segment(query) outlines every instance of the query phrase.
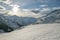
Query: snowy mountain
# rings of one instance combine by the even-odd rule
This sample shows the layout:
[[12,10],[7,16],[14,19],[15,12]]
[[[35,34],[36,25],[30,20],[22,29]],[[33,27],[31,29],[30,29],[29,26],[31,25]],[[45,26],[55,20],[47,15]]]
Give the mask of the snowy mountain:
[[39,9],[27,11],[22,11],[24,10],[20,9],[20,6],[16,4],[7,4],[4,2],[0,2],[0,25],[4,24],[3,28],[5,26],[12,28],[14,30],[23,26],[24,26],[36,23],[49,23],[60,22],[60,8],[59,10],[55,10],[49,13],[48,13],[45,15],[39,12],[41,11]]
[[47,14],[46,15],[39,18],[38,19],[37,24],[38,22],[41,23],[60,23],[60,9],[56,9],[58,10],[55,10]]
[[30,17],[20,17],[15,15],[11,16],[11,15],[0,14],[0,25],[3,24],[4,24],[10,27],[15,30],[16,29],[22,27],[20,26],[24,26],[32,24],[36,22],[38,20],[36,18]]
[[[0,13],[0,22],[4,23],[4,24],[9,26],[10,27],[14,30],[18,28],[22,28],[20,27],[24,26],[37,23],[37,24],[40,23],[60,23],[60,9],[56,10],[55,10],[49,13],[44,16],[40,15],[42,16],[39,15],[41,14],[37,15],[35,14],[29,11],[30,12],[26,12],[22,11],[15,14],[14,12],[13,12],[9,14],[10,13]],[[38,16],[41,16],[39,18],[34,18]],[[12,14],[13,13],[15,15],[9,15]],[[29,14],[28,15],[28,13],[29,13]],[[22,14],[22,15],[21,16],[21,14]],[[18,15],[19,15],[19,16],[18,17]],[[24,15],[25,15],[25,16],[24,17]],[[30,17],[30,15],[31,15],[31,16]],[[36,16],[35,17],[35,15],[36,15]]]

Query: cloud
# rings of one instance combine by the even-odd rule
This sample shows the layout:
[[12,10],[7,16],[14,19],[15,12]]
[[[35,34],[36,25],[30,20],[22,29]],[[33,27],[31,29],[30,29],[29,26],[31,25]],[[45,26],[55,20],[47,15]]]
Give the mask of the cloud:
[[5,7],[1,6],[0,7],[2,10],[6,10]]
[[21,9],[24,11],[30,11],[30,9]]
[[[20,6],[22,8],[34,8],[38,7],[36,8],[41,7],[47,7],[48,5],[52,6],[51,5],[53,6],[58,4],[58,1],[60,4],[60,1],[58,0],[8,0],[4,3],[10,4],[10,3],[12,4],[16,4]],[[57,2],[57,4],[53,4],[56,3]],[[50,4],[49,5],[49,3],[50,3]]]
[[54,9],[60,9],[60,7],[53,7],[52,9],[56,10]]
[[14,4],[18,4],[22,6],[28,5],[31,4],[43,3],[46,2],[47,4],[47,0],[8,0],[5,2],[12,2]]
[[7,4],[10,4],[12,2],[9,0],[0,0],[0,2],[3,2]]
[[40,5],[40,7],[47,7],[49,5]]
[[41,12],[52,10],[49,8],[44,8],[41,10],[39,11],[43,11]]

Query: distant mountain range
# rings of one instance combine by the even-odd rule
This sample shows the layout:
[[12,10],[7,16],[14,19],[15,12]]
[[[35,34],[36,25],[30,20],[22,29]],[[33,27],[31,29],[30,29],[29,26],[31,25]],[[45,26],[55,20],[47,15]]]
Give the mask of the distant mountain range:
[[57,9],[47,14],[46,15],[39,18],[38,17],[38,22],[36,23],[60,23],[60,9]]
[[[0,14],[0,25],[4,25],[3,28],[4,29],[4,27],[6,27],[7,24],[8,28],[11,27],[13,30],[20,28],[23,26],[29,25],[35,23],[37,20],[36,18],[33,18],[33,17],[19,17],[19,16],[13,15],[13,16],[5,15],[5,14]],[[1,28],[2,26],[0,27]],[[7,29],[7,28],[6,28]]]

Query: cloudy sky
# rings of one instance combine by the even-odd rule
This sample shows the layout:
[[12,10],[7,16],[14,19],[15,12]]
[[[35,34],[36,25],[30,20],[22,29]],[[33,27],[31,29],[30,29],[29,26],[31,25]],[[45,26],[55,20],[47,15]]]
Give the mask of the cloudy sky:
[[10,1],[14,4],[17,4],[21,6],[21,8],[36,8],[47,7],[51,7],[49,8],[54,7],[60,7],[60,0],[13,0],[12,2],[12,0]]
[[37,9],[41,8],[39,9],[43,8],[44,9],[43,12],[46,8],[46,10],[50,10],[50,8],[56,9],[57,7],[59,10],[60,6],[60,0],[7,0],[7,2],[5,3],[9,4],[10,3],[14,5],[15,4],[20,6],[20,8],[25,9],[36,9],[39,8]]
[[[24,11],[30,11],[30,9],[37,9],[41,13],[49,12],[52,11],[52,8],[54,11],[55,9],[60,9],[60,0],[7,0],[7,1],[5,0],[4,2],[1,3],[0,1],[0,5],[1,5],[6,8],[7,10],[15,10],[15,11],[19,9],[24,9]],[[21,10],[19,10],[20,12]],[[1,1],[1,0],[0,0]],[[5,2],[5,3],[4,3]]]

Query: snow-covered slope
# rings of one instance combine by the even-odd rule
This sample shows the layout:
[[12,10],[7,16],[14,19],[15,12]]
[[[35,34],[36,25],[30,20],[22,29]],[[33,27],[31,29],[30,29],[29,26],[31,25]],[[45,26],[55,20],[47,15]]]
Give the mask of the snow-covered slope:
[[60,24],[40,24],[36,25],[33,25],[27,26],[24,28],[20,30],[16,30],[10,33],[8,33],[0,34],[0,40],[60,40]]

